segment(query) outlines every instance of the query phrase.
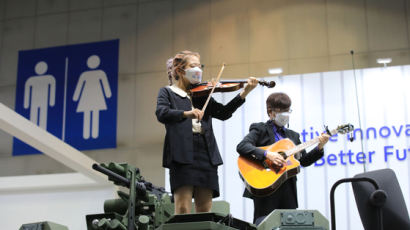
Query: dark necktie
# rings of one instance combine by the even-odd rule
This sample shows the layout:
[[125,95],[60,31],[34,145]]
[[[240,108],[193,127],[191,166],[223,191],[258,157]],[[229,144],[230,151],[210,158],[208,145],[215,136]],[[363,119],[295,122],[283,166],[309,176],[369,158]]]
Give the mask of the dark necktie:
[[275,125],[274,124],[274,128],[273,129],[276,141],[278,141],[284,138],[285,138],[284,130],[283,127],[279,127]]

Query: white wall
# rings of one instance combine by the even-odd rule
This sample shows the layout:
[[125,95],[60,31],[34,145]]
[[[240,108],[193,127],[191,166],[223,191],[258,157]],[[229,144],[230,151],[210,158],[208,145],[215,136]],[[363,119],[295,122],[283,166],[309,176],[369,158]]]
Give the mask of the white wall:
[[0,214],[1,218],[0,225],[0,229],[8,230],[17,229],[23,224],[46,221],[50,221],[67,226],[71,230],[87,230],[85,216],[89,214],[103,213],[103,204],[106,199],[112,199],[116,197],[115,186],[102,186],[97,184],[91,180],[78,173],[68,173],[66,174],[38,175],[29,176],[7,177],[0,177]]
[[[236,146],[248,132],[251,123],[267,120],[265,101],[268,95],[274,92],[287,92],[291,98],[293,112],[290,119],[290,128],[300,133],[304,130],[307,131],[306,140],[310,140],[311,131],[322,133],[324,125],[328,125],[331,130],[341,124],[350,123],[366,132],[368,128],[374,127],[377,131],[377,137],[363,138],[363,152],[359,135],[354,142],[347,142],[347,136],[339,135],[335,137],[326,145],[324,158],[327,162],[318,161],[316,165],[301,169],[298,179],[299,209],[317,209],[330,220],[330,189],[335,182],[340,179],[353,176],[364,171],[364,166],[369,170],[388,168],[393,169],[397,175],[408,208],[410,197],[409,156],[410,138],[409,109],[410,93],[408,89],[410,82],[410,66],[397,66],[397,67],[363,69],[356,70],[358,100],[356,100],[355,78],[352,70],[286,76],[280,77],[268,77],[264,80],[275,80],[277,84],[276,88],[270,89],[258,86],[248,97],[245,104],[236,112],[232,118],[224,122],[214,119],[214,129],[219,148],[224,160],[224,165],[219,168],[221,199],[228,201],[231,206],[231,211],[234,217],[251,222],[253,217],[253,205],[251,200],[242,198],[243,184],[238,175]],[[337,229],[360,229],[361,223],[350,185],[346,184],[338,187],[335,194],[336,200]],[[366,166],[357,162],[356,156],[359,151],[367,154],[372,151],[372,162],[367,162]],[[238,92],[213,95],[217,101],[227,102]],[[342,163],[339,156],[340,152],[347,153],[350,149],[354,153],[351,161],[346,155]],[[405,159],[397,160],[395,149],[400,151],[400,157]],[[330,159],[338,157],[336,161],[328,161],[330,155]],[[358,118],[358,108],[359,108],[361,123]]]
[[[165,129],[156,119],[154,114],[158,89],[168,83],[165,68],[165,61],[177,52],[188,49],[200,52],[202,64],[205,64],[204,78],[209,79],[216,76],[222,62],[227,64],[223,75],[223,79],[242,78],[249,76],[265,76],[268,68],[282,67],[285,75],[350,69],[351,61],[349,51],[353,49],[356,53],[356,66],[361,68],[376,67],[376,58],[393,57],[392,65],[405,65],[410,63],[409,35],[410,31],[410,0],[258,0],[256,5],[253,0],[113,0],[0,0],[0,102],[11,108],[15,106],[18,51],[116,39],[120,39],[118,97],[117,148],[85,151],[87,155],[99,162],[126,162],[139,167],[144,176],[155,184],[163,185],[163,170],[161,166],[163,141]],[[0,176],[7,176],[72,172],[69,168],[42,155],[12,157],[12,137],[0,130]]]

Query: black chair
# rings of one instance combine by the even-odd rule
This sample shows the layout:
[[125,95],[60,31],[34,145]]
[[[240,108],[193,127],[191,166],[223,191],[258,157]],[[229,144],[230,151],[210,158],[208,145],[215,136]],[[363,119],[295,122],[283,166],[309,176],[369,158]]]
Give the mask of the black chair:
[[383,169],[381,170],[371,171],[355,175],[353,178],[347,178],[337,181],[332,187],[330,196],[331,202],[331,214],[332,230],[336,230],[334,200],[334,193],[337,186],[342,183],[348,182],[352,183],[353,190],[355,197],[357,207],[365,230],[410,230],[410,223],[409,216],[402,192],[396,176],[393,170],[389,169]]
[[[382,169],[359,174],[354,177],[357,178],[363,177],[366,178],[370,178],[376,181],[379,187],[378,191],[372,188],[371,184],[363,182],[356,182],[352,183],[354,193],[357,207],[365,230],[375,229],[379,229],[377,219],[377,208],[380,207],[382,211],[382,230],[389,230],[410,229],[410,223],[408,211],[406,205],[401,189],[394,171],[390,169]],[[384,202],[380,199],[382,191],[386,192],[387,198]]]

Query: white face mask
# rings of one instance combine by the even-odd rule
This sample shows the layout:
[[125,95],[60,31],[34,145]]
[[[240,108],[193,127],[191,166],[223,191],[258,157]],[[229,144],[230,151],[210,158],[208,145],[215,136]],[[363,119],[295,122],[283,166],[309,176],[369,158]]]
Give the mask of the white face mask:
[[185,78],[187,78],[190,82],[192,84],[196,84],[201,82],[202,80],[202,71],[199,67],[195,67],[193,68],[189,68],[185,70]]
[[276,125],[281,126],[279,127],[283,127],[289,123],[289,119],[290,113],[288,112],[285,112],[281,113],[277,113],[274,119],[273,119]]

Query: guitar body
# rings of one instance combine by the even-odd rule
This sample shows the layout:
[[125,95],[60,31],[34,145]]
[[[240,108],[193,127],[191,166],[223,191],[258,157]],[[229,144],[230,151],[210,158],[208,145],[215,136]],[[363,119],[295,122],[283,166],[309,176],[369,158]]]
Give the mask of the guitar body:
[[[246,187],[250,193],[256,196],[266,196],[271,194],[279,188],[281,184],[291,177],[295,176],[300,170],[300,162],[295,159],[294,155],[292,155],[287,158],[284,166],[280,169],[272,167],[271,161],[266,159],[263,163],[257,160],[241,156],[238,159],[238,166],[240,175],[242,179],[245,183]],[[295,145],[290,139],[286,138],[279,141],[269,146],[259,147],[259,148],[270,151],[279,153],[284,152],[295,147]]]

